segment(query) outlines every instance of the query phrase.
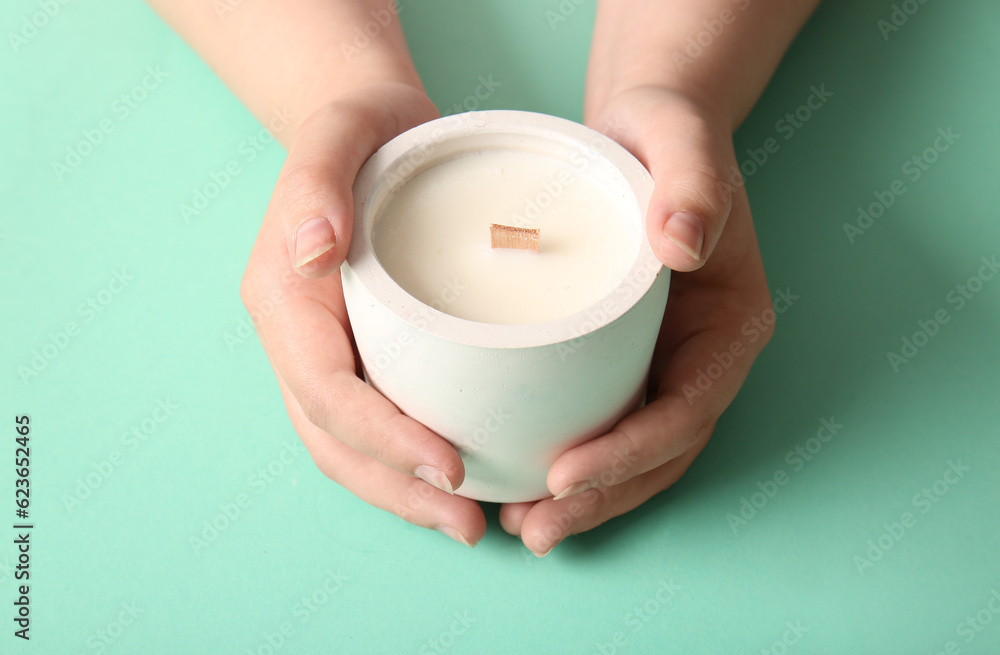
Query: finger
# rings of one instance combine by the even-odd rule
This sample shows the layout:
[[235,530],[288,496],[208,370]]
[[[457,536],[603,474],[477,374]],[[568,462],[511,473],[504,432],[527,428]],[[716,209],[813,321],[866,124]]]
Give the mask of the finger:
[[707,435],[704,440],[678,458],[617,486],[590,490],[573,497],[560,500],[546,499],[538,502],[524,514],[519,525],[511,524],[512,533],[520,535],[527,548],[540,557],[546,555],[569,535],[585,532],[615,517],[628,512],[642,504],[654,495],[674,484],[686,471],[707,442]]
[[[706,330],[692,335],[673,353],[659,382],[659,396],[652,402],[622,419],[609,433],[584,443],[562,454],[551,467],[547,479],[547,486],[557,499],[564,499],[590,489],[616,486],[656,468],[680,456],[710,436],[716,420],[732,401],[748,374],[753,361],[767,340],[763,338],[753,344],[738,341],[732,331]],[[722,374],[706,388],[699,382],[701,371],[712,364],[722,369]],[[730,365],[724,370],[716,355]],[[732,343],[739,343],[743,350],[733,350]],[[735,322],[738,330],[743,320]]]
[[[774,329],[759,322],[774,317],[745,194],[740,194],[727,233],[719,246],[720,256],[698,271],[675,279],[658,349],[667,350],[665,368],[655,361],[650,373],[658,394],[653,402],[621,420],[609,433],[562,453],[550,469],[546,483],[556,498],[564,498],[590,488],[614,486],[674,459],[710,433],[716,419],[732,401]],[[745,329],[757,325],[766,329],[748,334]],[[713,371],[713,378],[706,377],[705,370]]]
[[292,142],[272,199],[273,216],[284,226],[290,261],[297,272],[305,277],[318,278],[336,271],[347,255],[353,224],[352,186],[361,166],[378,148],[401,132],[437,114],[423,92],[402,84],[380,86],[381,100],[372,101],[373,91],[366,88],[365,95],[355,94],[319,110],[301,125]]
[[[721,348],[721,342],[716,335],[702,333],[688,340],[674,356],[674,372],[669,369],[661,385],[661,394],[656,400],[625,417],[607,434],[588,441],[562,454],[550,468],[546,484],[556,498],[562,500],[591,489],[612,487],[642,475],[682,455],[709,437],[719,414],[735,395],[749,368],[740,364],[740,370],[718,381],[713,388],[710,402],[689,403],[683,384],[693,384],[696,367],[691,364],[698,361],[698,366],[704,366],[702,353]],[[678,374],[689,380],[678,384]]]
[[279,377],[279,384],[294,427],[319,469],[327,476],[367,503],[393,513],[413,524],[440,531],[459,542],[472,547],[481,539],[486,529],[485,515],[477,502],[448,494],[422,481],[390,469],[333,438],[307,420],[287,386]]
[[[693,271],[704,265],[711,255],[727,223],[732,205],[732,194],[742,181],[733,165],[731,135],[712,127],[696,108],[674,98],[666,102],[662,96],[639,97],[629,111],[629,119],[608,128],[612,135],[646,165],[654,179],[655,187],[647,214],[647,236],[653,251],[664,265],[676,271]],[[737,176],[737,185],[729,177],[734,170]]]
[[524,518],[537,501],[528,502],[510,503],[501,505],[499,516],[501,526],[505,531],[514,536],[520,536],[520,529],[523,522]]
[[311,423],[349,446],[399,472],[420,477],[450,493],[464,481],[464,467],[458,453],[451,444],[418,422],[402,414],[396,406],[356,376],[350,342],[340,323],[315,302],[304,298],[287,302],[287,312],[262,325],[263,337],[278,373],[287,384],[305,415]]
[[358,451],[402,473],[419,477],[450,493],[464,481],[464,465],[455,448],[445,440],[418,422],[402,414],[396,406],[357,377],[351,341],[345,327],[348,323],[339,275],[316,280],[303,279],[292,271],[277,222],[264,222],[250,259],[241,292],[265,350],[278,376],[286,384],[306,418],[314,425]]

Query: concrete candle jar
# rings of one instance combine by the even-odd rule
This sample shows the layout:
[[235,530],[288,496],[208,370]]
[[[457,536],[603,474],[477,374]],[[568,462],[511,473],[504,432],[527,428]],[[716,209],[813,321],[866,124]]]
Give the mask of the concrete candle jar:
[[607,137],[569,120],[522,111],[485,111],[454,115],[426,123],[398,136],[375,153],[361,169],[354,186],[355,221],[352,241],[342,275],[346,303],[367,381],[407,414],[454,444],[463,458],[467,477],[456,493],[473,499],[497,502],[529,501],[547,497],[546,474],[558,454],[604,432],[643,401],[649,364],[667,299],[669,275],[649,249],[644,222],[653,184],[650,175],[630,153]]

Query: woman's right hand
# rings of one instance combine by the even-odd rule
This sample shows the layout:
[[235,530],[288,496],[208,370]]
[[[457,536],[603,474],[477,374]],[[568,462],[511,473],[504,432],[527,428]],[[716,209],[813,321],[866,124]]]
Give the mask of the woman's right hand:
[[350,245],[354,213],[352,187],[357,173],[369,156],[397,134],[438,116],[436,109],[423,90],[404,83],[371,84],[321,107],[300,125],[295,133],[242,280],[241,295],[275,373],[292,424],[322,472],[366,502],[396,514],[414,524],[439,530],[467,546],[476,544],[485,532],[485,518],[477,502],[452,494],[464,479],[464,465],[452,444],[404,414],[360,378],[339,272]]

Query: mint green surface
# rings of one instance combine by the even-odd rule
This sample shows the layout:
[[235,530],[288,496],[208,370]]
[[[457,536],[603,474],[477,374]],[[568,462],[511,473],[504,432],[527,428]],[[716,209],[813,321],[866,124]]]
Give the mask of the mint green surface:
[[[877,23],[894,12],[888,1],[827,3],[807,25],[736,139],[742,161],[772,137],[780,147],[747,180],[770,286],[798,296],[708,446],[680,483],[624,517],[569,540],[539,561],[499,527],[496,506],[488,506],[489,533],[474,551],[367,505],[325,478],[298,444],[261,347],[238,297],[239,281],[284,154],[278,145],[250,146],[260,127],[203,63],[143,4],[69,2],[24,44],[10,43],[40,4],[18,0],[0,10],[0,117],[0,619],[0,653],[994,653],[1000,651],[1000,275],[959,307],[953,290],[979,272],[982,258],[1000,255],[1000,6],[994,0],[928,1],[886,40]],[[587,1],[551,28],[545,11],[559,11],[557,2],[404,0],[403,22],[426,85],[443,112],[475,92],[481,75],[500,83],[480,108],[528,108],[579,120],[593,4]],[[14,638],[14,415],[31,415],[31,642]],[[899,178],[907,190],[851,244],[843,226]],[[198,216],[185,220],[178,209],[232,161],[240,171]],[[104,120],[111,129],[76,168],[58,176],[52,164]],[[888,358],[941,309],[949,320],[897,371]],[[914,182],[902,167],[934,143],[939,127],[961,136]],[[790,135],[784,119],[822,86],[833,95]],[[115,100],[141,83],[148,68],[166,76],[129,110]],[[38,353],[68,341],[37,375],[21,375]],[[226,527],[199,548],[191,544],[213,520]],[[810,441],[826,420],[842,425],[828,442]],[[734,523],[744,499],[762,506],[743,524]],[[864,569],[858,565],[880,541],[891,547]],[[809,462],[794,452],[812,446]]]

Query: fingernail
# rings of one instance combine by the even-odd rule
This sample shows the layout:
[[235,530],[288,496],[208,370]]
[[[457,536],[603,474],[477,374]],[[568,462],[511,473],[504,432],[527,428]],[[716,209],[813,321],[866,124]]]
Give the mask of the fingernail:
[[696,261],[701,261],[701,255],[704,242],[704,229],[701,222],[696,215],[691,212],[684,211],[675,213],[667,219],[663,231],[666,237]]
[[330,221],[324,218],[313,218],[300,225],[295,234],[295,267],[298,268],[314,260],[329,251],[336,245],[336,234]]
[[574,495],[590,489],[593,485],[588,481],[585,481],[572,484],[554,497],[553,500],[560,500]]
[[453,495],[454,491],[452,484],[445,474],[438,468],[427,465],[419,465],[415,471],[415,475],[426,482],[439,489]]
[[552,544],[546,551],[540,552],[532,550],[532,552],[536,557],[540,558],[544,557],[552,551],[555,547],[561,543],[561,539]]
[[456,541],[468,547],[472,548],[476,545],[468,541],[468,540],[461,532],[450,526],[444,525],[439,525],[434,528]]

